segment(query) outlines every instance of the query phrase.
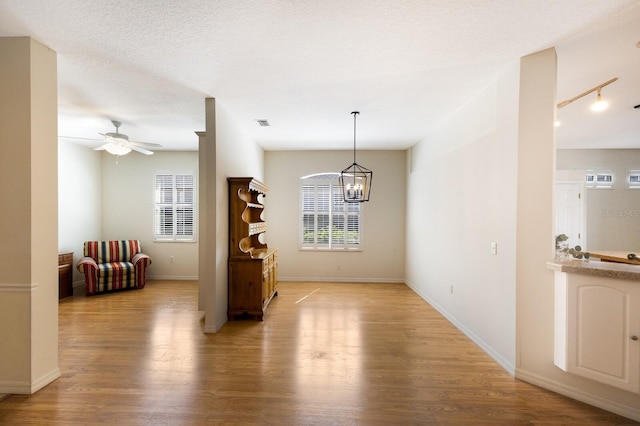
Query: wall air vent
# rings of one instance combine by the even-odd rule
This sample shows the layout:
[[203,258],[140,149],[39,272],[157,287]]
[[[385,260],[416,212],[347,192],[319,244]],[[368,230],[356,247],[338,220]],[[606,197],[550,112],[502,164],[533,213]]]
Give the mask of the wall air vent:
[[270,125],[267,119],[258,119],[256,120],[261,127],[266,127],[270,126]]

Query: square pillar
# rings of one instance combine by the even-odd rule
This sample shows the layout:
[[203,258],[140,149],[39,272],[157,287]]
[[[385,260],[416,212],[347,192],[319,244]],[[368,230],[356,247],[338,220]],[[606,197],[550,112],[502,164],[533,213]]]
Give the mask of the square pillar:
[[0,37],[0,137],[0,198],[3,206],[0,211],[0,341],[0,393],[32,394],[61,375],[58,366],[58,277],[57,252],[58,248],[57,165],[57,68],[55,52],[28,37]]

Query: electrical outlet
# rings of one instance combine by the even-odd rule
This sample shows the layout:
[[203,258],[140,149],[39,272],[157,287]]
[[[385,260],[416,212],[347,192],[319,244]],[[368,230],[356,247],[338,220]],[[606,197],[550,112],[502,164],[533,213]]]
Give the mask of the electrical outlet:
[[169,263],[174,263],[174,256],[170,256],[169,259]]
[[497,242],[492,242],[491,245],[491,254],[493,255],[497,255]]
[[337,270],[341,270],[342,266],[341,264],[337,264],[336,266]]

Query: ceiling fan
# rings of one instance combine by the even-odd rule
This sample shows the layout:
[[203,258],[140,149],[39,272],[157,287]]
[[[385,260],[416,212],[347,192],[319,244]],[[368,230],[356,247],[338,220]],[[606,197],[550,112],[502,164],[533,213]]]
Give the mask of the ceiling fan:
[[119,132],[119,128],[123,123],[119,121],[113,120],[110,122],[116,127],[115,132],[102,133],[98,133],[104,137],[105,143],[94,150],[105,150],[111,154],[118,156],[125,155],[133,150],[146,155],[152,155],[153,152],[145,148],[152,148],[161,147],[161,145],[153,143],[134,142],[129,140],[128,136]]

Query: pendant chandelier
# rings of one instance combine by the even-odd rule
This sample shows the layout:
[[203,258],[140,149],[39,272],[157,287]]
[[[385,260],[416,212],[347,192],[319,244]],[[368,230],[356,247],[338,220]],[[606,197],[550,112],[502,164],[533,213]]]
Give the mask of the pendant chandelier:
[[354,116],[354,137],[353,160],[353,164],[342,171],[339,180],[340,185],[342,188],[344,201],[348,203],[364,202],[369,200],[373,172],[362,166],[357,164],[356,159],[356,118],[359,112],[354,110],[351,114]]

